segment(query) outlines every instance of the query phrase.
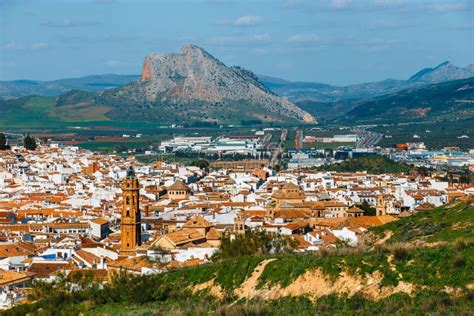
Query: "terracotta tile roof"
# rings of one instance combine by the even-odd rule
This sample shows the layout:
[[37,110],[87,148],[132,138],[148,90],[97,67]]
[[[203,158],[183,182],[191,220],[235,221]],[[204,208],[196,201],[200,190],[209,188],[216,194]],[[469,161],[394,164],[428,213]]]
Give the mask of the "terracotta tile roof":
[[220,237],[220,233],[214,228],[211,228],[207,234],[206,237],[207,240],[219,240],[221,236]]
[[120,260],[113,261],[109,263],[108,262],[108,267],[119,269],[131,270],[137,272],[141,272],[142,267],[152,268],[156,265],[145,256],[140,256],[138,257],[128,258]]
[[78,260],[83,261],[90,265],[92,265],[100,263],[100,258],[97,256],[91,253],[81,249],[80,249],[76,251],[73,257],[73,260],[80,259]]
[[32,276],[26,273],[23,273],[14,271],[10,271],[0,270],[0,287],[3,287],[9,285],[13,285],[27,281],[32,279]]
[[197,241],[205,238],[205,236],[201,230],[200,230],[189,228],[185,229],[183,229],[164,235],[163,238],[167,238],[169,240],[174,244],[177,246],[190,242]]
[[180,180],[176,180],[172,185],[168,187],[168,191],[178,191],[176,190],[183,191],[190,191],[191,189]]
[[110,222],[102,218],[98,218],[91,221],[91,222],[99,225],[103,225],[108,223]]
[[302,218],[309,218],[311,215],[311,211],[302,209],[280,209],[274,211],[274,217],[277,218],[291,219]]
[[33,255],[34,253],[35,252],[26,249],[14,244],[3,244],[1,245],[0,246],[0,258],[14,257],[19,256],[24,256]]
[[205,228],[212,227],[213,225],[202,217],[203,216],[195,216],[184,224],[183,227],[184,228]]
[[27,271],[31,273],[34,273],[36,278],[37,277],[43,278],[57,273],[61,270],[70,266],[69,263],[59,262],[60,263],[50,262],[45,263],[35,262],[36,263],[32,263],[28,268]]
[[354,228],[362,227],[366,228],[380,226],[393,221],[397,220],[397,218],[393,216],[389,215],[384,215],[380,216],[368,216],[354,217],[348,218],[348,226]]
[[292,236],[293,240],[295,240],[297,242],[296,247],[298,249],[304,249],[308,247],[312,246],[311,243],[310,243],[302,238],[302,236],[294,234]]
[[262,210],[247,210],[239,213],[240,217],[242,218],[246,218],[256,216],[262,217],[266,215],[266,211]]

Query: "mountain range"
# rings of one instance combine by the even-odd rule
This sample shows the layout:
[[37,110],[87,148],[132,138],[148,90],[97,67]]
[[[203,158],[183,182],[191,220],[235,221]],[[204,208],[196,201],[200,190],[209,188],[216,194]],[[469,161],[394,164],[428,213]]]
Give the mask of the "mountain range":
[[[411,88],[389,94],[368,99],[362,99],[345,102],[338,102],[325,105],[325,111],[333,113],[341,113],[331,122],[338,123],[351,123],[366,124],[404,122],[439,121],[452,121],[466,119],[474,116],[474,77],[470,78],[443,82]],[[316,114],[312,109],[311,113]]]
[[265,122],[300,122],[313,123],[316,117],[319,122],[370,124],[371,123],[404,122],[408,120],[452,120],[474,117],[474,65],[463,68],[457,67],[448,62],[417,72],[407,80],[391,80],[340,87],[320,83],[296,82],[265,76],[259,76],[240,67],[228,67],[203,49],[193,45],[184,45],[180,53],[150,54],[144,60],[141,75],[117,75],[111,74],[50,81],[38,81],[24,80],[0,82],[0,112],[5,113],[6,125],[15,117],[21,126],[24,117],[30,117],[35,110],[40,117],[46,115],[52,122],[99,121],[198,122],[218,123]]
[[393,93],[407,89],[420,87],[431,84],[460,79],[466,79],[474,76],[474,64],[469,65],[464,68],[458,67],[447,61],[433,68],[426,68],[416,73],[407,80],[403,80],[389,79],[377,82],[364,83],[345,86],[335,86],[322,83],[306,82],[293,82],[266,76],[261,76],[260,78],[263,84],[276,93],[287,98],[293,102],[309,101],[322,102],[334,102],[370,98]]
[[4,98],[7,99],[32,95],[51,96],[56,96],[67,92],[71,90],[100,91],[121,86],[139,79],[140,75],[129,75],[105,74],[103,75],[92,75],[79,78],[73,78],[61,79],[50,81],[22,80],[0,81],[0,98]]
[[[433,68],[426,68],[419,71],[406,80],[389,79],[377,82],[362,83],[345,86],[336,86],[323,83],[311,82],[296,82],[263,75],[257,75],[258,80],[267,88],[278,95],[285,97],[291,102],[313,101],[318,102],[334,102],[359,99],[366,99],[426,85],[448,81],[474,77],[474,65],[469,65],[465,67],[458,67],[446,61]],[[72,90],[101,91],[121,86],[140,79],[141,75],[128,75],[106,74],[104,75],[94,75],[78,78],[61,79],[52,81],[19,80],[7,81],[0,81],[0,97],[7,98],[21,97],[31,95],[56,96]],[[239,67],[230,67],[236,69]]]

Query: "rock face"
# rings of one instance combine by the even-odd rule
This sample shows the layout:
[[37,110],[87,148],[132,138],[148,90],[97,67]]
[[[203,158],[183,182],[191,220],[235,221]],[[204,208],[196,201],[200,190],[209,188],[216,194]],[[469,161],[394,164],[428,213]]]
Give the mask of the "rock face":
[[[243,102],[254,105],[253,110],[258,112],[258,107],[262,107],[266,112],[282,117],[286,117],[310,123],[315,121],[312,116],[287,100],[276,95],[265,87],[252,72],[239,67],[228,67],[201,48],[193,45],[186,45],[181,48],[181,53],[159,54],[153,53],[147,56],[144,61],[141,78],[138,84],[133,84],[125,88],[130,90],[124,94],[130,95],[130,92],[135,91],[134,98],[139,98],[139,94],[148,102],[155,102],[170,104],[183,104],[195,102],[204,102],[210,105]],[[271,115],[260,115],[255,112],[255,117],[261,119],[265,117],[269,120],[277,120]]]

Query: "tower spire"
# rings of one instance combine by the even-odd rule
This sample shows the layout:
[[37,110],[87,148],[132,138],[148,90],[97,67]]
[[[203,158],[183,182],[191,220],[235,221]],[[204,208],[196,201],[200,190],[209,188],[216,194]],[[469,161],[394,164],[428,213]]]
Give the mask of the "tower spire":
[[139,205],[139,192],[140,188],[139,183],[133,168],[130,166],[127,170],[126,176],[123,180],[122,187],[123,204],[121,218],[121,251],[133,251],[136,247],[141,245],[141,217]]

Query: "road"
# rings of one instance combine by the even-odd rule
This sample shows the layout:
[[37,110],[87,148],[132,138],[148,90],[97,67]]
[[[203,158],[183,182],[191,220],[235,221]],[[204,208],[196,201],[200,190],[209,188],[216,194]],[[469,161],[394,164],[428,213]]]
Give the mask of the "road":
[[296,129],[295,140],[295,149],[299,150],[303,148],[303,130],[301,129]]
[[356,143],[356,148],[373,148],[381,139],[383,135],[383,134],[371,131],[368,131],[364,129],[359,129],[355,130],[355,132],[360,135],[360,140]]
[[288,130],[286,129],[282,129],[282,130],[278,144],[273,144],[275,143],[270,144],[271,148],[269,148],[272,152],[272,156],[270,162],[270,167],[274,167],[278,164],[279,156],[284,150],[283,149],[283,145],[288,135]]

